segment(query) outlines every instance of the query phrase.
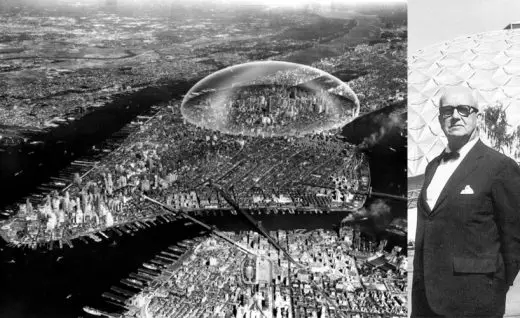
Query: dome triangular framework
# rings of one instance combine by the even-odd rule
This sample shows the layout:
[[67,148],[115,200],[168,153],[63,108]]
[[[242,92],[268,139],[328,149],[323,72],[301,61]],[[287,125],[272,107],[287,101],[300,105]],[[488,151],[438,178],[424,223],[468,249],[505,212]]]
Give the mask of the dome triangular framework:
[[[453,40],[433,45],[418,51],[409,58],[409,85],[408,142],[408,170],[409,178],[423,174],[427,164],[444,149],[447,142],[438,122],[438,101],[444,87],[455,86],[459,85],[469,87],[476,91],[481,109],[501,105],[506,113],[510,130],[516,129],[520,124],[520,29],[489,32],[457,38]],[[487,142],[486,130],[482,129],[482,139]]]

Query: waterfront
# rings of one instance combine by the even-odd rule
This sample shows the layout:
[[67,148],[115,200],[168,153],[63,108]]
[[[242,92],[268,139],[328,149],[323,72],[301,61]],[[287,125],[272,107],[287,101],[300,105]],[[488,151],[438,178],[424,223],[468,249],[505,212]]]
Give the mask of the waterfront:
[[[0,54],[9,54],[6,64],[2,66],[3,76],[9,79],[1,121],[6,125],[12,125],[0,131],[5,150],[3,170],[13,176],[1,184],[6,188],[2,200],[34,206],[43,202],[46,196],[69,187],[72,180],[79,186],[88,183],[85,173],[108,162],[112,164],[131,159],[132,169],[159,169],[160,164],[177,164],[171,171],[188,171],[182,161],[193,161],[192,153],[177,153],[173,150],[161,161],[141,152],[140,145],[149,139],[162,138],[157,145],[186,150],[197,144],[201,159],[212,152],[224,153],[219,145],[244,146],[245,142],[208,131],[199,131],[195,139],[186,138],[189,132],[186,128],[167,135],[163,129],[140,135],[143,126],[157,118],[159,108],[170,114],[179,103],[177,92],[187,92],[189,84],[227,66],[264,59],[301,63],[327,72],[351,86],[359,97],[361,115],[389,107],[399,101],[404,105],[406,85],[406,7],[357,8],[374,15],[370,21],[352,10],[343,18],[342,8],[334,8],[334,19],[322,17],[311,10],[261,10],[257,7],[186,7],[182,5],[170,11],[144,6],[138,14],[128,14],[126,5],[116,9],[73,5],[76,1],[61,1],[60,7],[48,9],[44,5],[16,7],[7,11],[0,26],[7,34]],[[65,232],[67,240],[55,240],[54,245],[48,243],[58,236],[53,216],[31,223],[32,227],[14,229],[15,237],[36,234],[29,242],[31,247],[0,244],[0,317],[64,317],[87,316],[82,310],[83,306],[101,307],[105,301],[101,296],[164,250],[189,238],[201,235],[199,227],[180,221],[167,222],[149,218],[141,205],[128,209],[118,209],[126,226],[106,230],[114,221],[106,213],[102,232],[77,238],[90,231],[86,226],[73,233]],[[346,137],[350,144],[362,144],[359,154],[378,159],[369,162],[375,175],[371,184],[375,191],[404,196],[405,168],[404,128],[398,135],[399,146],[392,145],[377,149],[365,147],[380,142],[393,125],[377,122],[372,132],[344,134],[349,137],[361,137],[358,143]],[[403,202],[378,201],[379,210],[369,205],[377,198],[371,198],[356,217],[364,220],[369,237],[377,240],[388,234],[390,248],[394,240],[404,247],[405,239],[384,229],[393,218],[401,221],[398,233],[406,231],[405,210]],[[267,230],[316,229],[334,229],[346,214],[302,213],[295,215],[254,215]],[[264,173],[285,184],[296,180],[297,175],[285,176],[270,168],[279,168],[281,172],[291,172],[296,165],[286,160],[301,153],[312,158],[317,156],[307,147],[288,150],[262,166],[240,167],[240,175],[228,184],[233,185],[252,172]],[[216,216],[203,218],[223,230],[236,231],[251,228],[237,216]],[[268,148],[270,140],[244,148],[253,160],[278,154]],[[303,140],[318,151],[342,149],[341,141],[327,142]],[[158,172],[142,182],[139,191],[150,192],[150,183],[161,184]],[[26,126],[40,134],[41,138],[15,138],[23,135],[19,126]],[[178,175],[165,172],[167,186],[168,190]],[[3,216],[17,218],[18,208],[0,212]],[[114,151],[128,138],[128,152],[120,153]],[[112,192],[114,183],[108,175],[103,190]],[[169,127],[174,121],[154,121],[156,128]],[[326,180],[302,158],[298,157],[319,179]],[[84,209],[92,212],[93,200],[88,196]],[[111,165],[111,174],[130,172]],[[21,144],[36,145],[24,152],[17,151]],[[358,22],[357,15],[364,22],[356,28],[356,35],[350,32]],[[77,213],[74,223],[84,224],[81,213]],[[259,178],[276,191],[282,187]],[[100,212],[105,202],[97,196],[97,207]],[[40,231],[46,221],[49,229],[46,236]],[[355,206],[359,208],[365,200],[366,191]],[[313,166],[329,168],[324,160]],[[61,231],[69,225],[60,217]],[[400,112],[404,124],[406,116],[403,105]],[[40,25],[53,25],[42,33]],[[126,187],[127,174],[118,189]],[[368,27],[376,32],[357,32]],[[87,221],[98,224],[99,219],[94,217]],[[98,195],[97,186],[88,195]],[[332,159],[327,153],[322,155],[325,160]],[[263,116],[266,125],[272,120]],[[196,181],[187,174],[185,180]],[[383,116],[391,124],[390,116]]]
[[[74,317],[82,314],[81,308],[86,305],[100,305],[102,301],[100,295],[152,257],[167,247],[185,239],[198,235],[200,227],[192,225],[185,226],[183,220],[136,232],[133,236],[127,235],[102,242],[85,245],[76,244],[74,249],[57,250],[45,252],[31,251],[26,252],[5,247],[3,241],[0,250],[0,285],[9,287],[2,290],[0,297],[0,317],[32,317],[45,318]],[[282,215],[256,216],[268,230],[304,228],[308,230],[321,228],[326,229],[333,229],[345,215],[337,213],[318,215]],[[206,219],[224,230],[249,229],[249,225],[237,216],[232,217],[211,217]]]
[[[0,241],[0,285],[9,287],[0,291],[0,317],[59,318],[86,315],[81,309],[85,306],[104,306],[101,295],[159,252],[185,239],[197,236],[202,228],[192,225],[185,226],[185,221],[177,221],[168,224],[160,225],[138,231],[132,235],[114,236],[100,243],[91,242],[87,245],[79,241],[74,241],[74,248],[56,249],[52,251],[39,251],[15,249],[7,247],[4,241]],[[387,137],[394,137],[369,150],[368,160],[373,173],[372,184],[374,191],[383,191],[395,194],[401,194],[399,190],[405,188],[402,184],[405,152],[402,146],[404,138],[398,134],[388,133]],[[316,229],[334,229],[347,214],[338,213],[329,214],[271,215],[254,215],[267,230]],[[223,231],[250,229],[249,225],[238,216],[213,216],[203,218]],[[390,206],[390,216],[396,218],[405,218],[406,202],[401,201],[387,200],[386,204]],[[366,223],[367,232],[380,233],[372,226],[381,224],[378,219],[372,219]],[[396,243],[405,246],[407,237],[392,236],[396,242],[389,242],[389,246]],[[391,169],[388,162],[398,162]],[[367,201],[366,208],[371,203]]]
[[[140,230],[132,235],[114,236],[100,243],[91,242],[87,245],[79,241],[74,241],[74,249],[67,248],[44,252],[40,251],[13,249],[6,246],[4,241],[0,241],[0,286],[9,286],[0,292],[0,317],[52,318],[86,316],[82,310],[84,306],[104,306],[101,295],[159,252],[176,243],[199,234],[201,227],[191,225],[185,226],[184,220]],[[405,139],[399,133],[387,133],[388,139],[369,150],[368,160],[373,174],[372,185],[375,191],[383,191],[395,194],[401,194],[405,180],[403,176],[405,149],[402,145]],[[267,230],[316,229],[334,229],[347,214],[331,213],[332,214],[268,215],[254,215]],[[238,216],[213,216],[203,218],[223,231],[250,229],[249,225]],[[406,201],[387,200],[392,218],[403,218],[406,214]],[[371,219],[367,223],[368,232],[377,233],[373,225],[379,225],[379,220]],[[397,243],[405,247],[406,237],[393,236],[396,242],[389,242],[389,246]],[[387,162],[398,162],[391,169]],[[371,203],[367,201],[366,208]]]

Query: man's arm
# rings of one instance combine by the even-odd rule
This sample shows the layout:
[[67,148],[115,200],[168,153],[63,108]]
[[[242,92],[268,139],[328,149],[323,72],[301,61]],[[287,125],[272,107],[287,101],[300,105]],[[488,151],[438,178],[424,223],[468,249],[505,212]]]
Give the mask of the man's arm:
[[516,162],[509,158],[502,161],[502,165],[495,177],[492,187],[492,192],[497,221],[500,233],[501,250],[505,264],[506,276],[506,280],[509,285],[512,285],[520,269],[520,168]]

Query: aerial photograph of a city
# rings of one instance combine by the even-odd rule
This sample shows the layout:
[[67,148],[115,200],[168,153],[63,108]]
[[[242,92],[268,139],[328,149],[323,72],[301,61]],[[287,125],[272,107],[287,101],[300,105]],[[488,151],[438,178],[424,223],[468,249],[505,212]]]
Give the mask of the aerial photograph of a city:
[[310,0],[306,1],[240,0],[8,0],[0,3],[0,268],[0,317],[404,317],[408,315],[407,285],[406,122],[407,4],[401,0]]

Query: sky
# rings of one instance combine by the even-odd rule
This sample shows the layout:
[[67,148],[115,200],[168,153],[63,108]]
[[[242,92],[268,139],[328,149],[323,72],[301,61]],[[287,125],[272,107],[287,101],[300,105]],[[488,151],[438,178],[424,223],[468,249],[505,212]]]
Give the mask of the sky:
[[339,4],[364,3],[403,3],[408,0],[282,0],[284,1],[278,0],[223,0],[226,2],[233,2],[248,3],[273,5],[273,4],[280,5],[293,5],[309,3],[322,3],[326,4],[332,2]]
[[451,40],[459,36],[463,36],[478,33],[503,29],[508,23],[520,21],[520,1],[516,0],[408,0],[408,43],[409,55],[412,55],[418,50],[437,43]]
[[[268,5],[285,6],[302,6],[308,3],[321,3],[326,5],[332,2],[339,4],[347,4],[370,3],[406,3],[408,0],[152,0],[158,2],[164,2],[166,3],[171,2],[178,3],[189,2],[187,3],[196,2],[202,2],[225,3],[238,3],[242,4],[244,3]],[[119,3],[132,3],[147,2],[150,0],[118,0]],[[99,1],[103,2],[105,0],[71,0],[69,1],[84,2],[90,2]]]
[[[269,6],[292,7],[301,7],[309,3],[314,4],[319,3],[325,5],[330,5],[331,2],[341,5],[342,4],[348,4],[371,3],[404,3],[408,0],[217,0],[227,3],[243,3],[260,4]],[[183,1],[197,1],[195,0],[180,0]]]

